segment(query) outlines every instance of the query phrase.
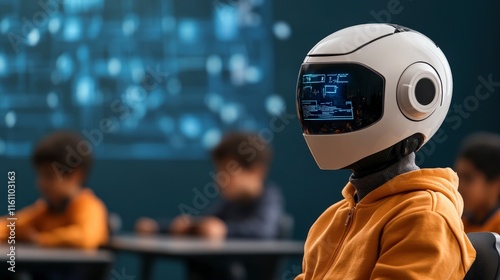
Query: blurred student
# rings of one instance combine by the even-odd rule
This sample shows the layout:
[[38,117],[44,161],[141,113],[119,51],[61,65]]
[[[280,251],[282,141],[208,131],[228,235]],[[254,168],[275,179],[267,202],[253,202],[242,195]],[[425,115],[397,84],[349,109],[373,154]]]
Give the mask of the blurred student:
[[[280,221],[284,213],[282,196],[277,188],[266,182],[267,175],[272,155],[270,147],[255,134],[236,133],[227,135],[213,150],[211,154],[216,169],[217,181],[221,196],[207,212],[200,216],[180,215],[171,222],[168,230],[169,234],[178,235],[200,236],[210,239],[220,240],[228,238],[263,239],[275,239],[280,237]],[[257,263],[233,261],[223,262],[208,261],[204,262],[192,262],[188,265],[189,274],[188,278],[192,280],[199,279],[261,279],[259,265],[262,269],[262,264]],[[136,226],[137,233],[151,233],[163,230],[158,223],[151,219],[140,219]],[[245,271],[243,276],[238,272],[239,276],[235,275],[234,270]]]
[[466,138],[456,161],[456,168],[459,178],[459,189],[464,201],[464,214],[463,216],[464,228],[466,232],[480,232],[484,231],[500,233],[500,135],[489,133],[477,133]]
[[[279,234],[279,221],[283,214],[283,203],[281,194],[277,188],[266,182],[268,170],[272,155],[270,147],[261,141],[257,135],[242,133],[228,134],[212,151],[211,155],[217,171],[218,184],[221,197],[218,201],[214,202],[215,205],[199,217],[180,215],[171,222],[167,232],[177,235],[196,235],[204,237],[217,239],[232,238],[244,238],[267,239],[277,238]],[[136,231],[143,234],[160,232],[165,230],[154,219],[142,218],[136,223]]]
[[[108,238],[107,215],[106,207],[100,199],[96,197],[92,191],[83,186],[88,175],[92,161],[90,144],[75,134],[67,132],[60,132],[48,136],[38,143],[32,155],[32,161],[36,170],[37,184],[41,197],[35,203],[16,212],[16,242],[27,242],[46,247],[69,247],[90,249],[99,247],[107,242]],[[0,229],[0,239],[7,239],[9,232],[8,226],[2,225]]]

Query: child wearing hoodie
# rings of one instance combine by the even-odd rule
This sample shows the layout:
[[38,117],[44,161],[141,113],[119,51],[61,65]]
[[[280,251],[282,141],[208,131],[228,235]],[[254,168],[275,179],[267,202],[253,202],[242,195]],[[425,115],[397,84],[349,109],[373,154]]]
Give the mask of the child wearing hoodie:
[[[334,279],[353,280],[412,279],[416,280],[463,279],[475,258],[475,251],[465,233],[461,219],[463,202],[458,190],[458,177],[451,168],[420,169],[415,163],[415,152],[434,135],[446,116],[451,101],[452,89],[451,71],[444,55],[436,44],[422,34],[405,27],[389,24],[367,24],[346,28],[334,33],[317,44],[309,53],[300,70],[297,91],[297,109],[305,140],[320,169],[347,169],[353,173],[342,191],[344,199],[332,205],[318,218],[309,231],[305,245],[302,272],[295,280],[313,280]],[[325,92],[333,101],[310,99],[308,92]]]
[[493,232],[500,233],[500,135],[489,133],[477,133],[468,137],[464,142],[455,164],[455,168],[458,174],[460,181],[459,190],[464,200],[464,214],[462,218],[464,223],[464,228],[466,232]]

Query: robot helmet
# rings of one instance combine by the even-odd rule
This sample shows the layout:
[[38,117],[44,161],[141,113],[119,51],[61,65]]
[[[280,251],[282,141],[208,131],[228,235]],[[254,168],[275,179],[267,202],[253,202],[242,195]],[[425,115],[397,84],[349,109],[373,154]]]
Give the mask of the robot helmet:
[[297,111],[305,139],[314,158],[321,169],[352,169],[353,165],[367,166],[381,158],[387,158],[392,154],[403,156],[417,150],[431,138],[443,122],[450,106],[452,95],[452,74],[445,55],[435,43],[422,34],[408,28],[391,24],[364,24],[346,28],[332,34],[320,41],[307,55],[300,69],[297,88]]

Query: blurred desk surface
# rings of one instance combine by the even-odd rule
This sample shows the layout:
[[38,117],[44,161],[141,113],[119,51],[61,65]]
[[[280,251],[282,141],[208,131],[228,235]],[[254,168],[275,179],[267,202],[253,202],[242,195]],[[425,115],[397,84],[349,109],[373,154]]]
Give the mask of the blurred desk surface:
[[[25,262],[42,263],[104,263],[113,261],[113,256],[111,252],[107,250],[86,250],[66,248],[44,248],[27,244],[17,244],[15,247],[15,261],[21,263]],[[0,261],[5,262],[9,260],[9,256],[6,255],[10,252],[10,245],[1,244],[0,247]]]
[[142,254],[159,255],[170,257],[189,257],[226,256],[302,256],[304,251],[304,242],[300,241],[282,240],[232,240],[218,241],[195,238],[174,237],[164,236],[142,236],[126,235],[124,236],[118,236],[113,238],[110,244],[110,248],[117,251],[124,251]]
[[[92,280],[109,279],[109,275],[114,258],[113,253],[108,250],[88,250],[65,248],[46,248],[25,244],[15,244],[15,272],[19,272],[39,275],[39,273],[52,273],[56,272],[64,279],[70,279],[74,273],[77,273],[81,279]],[[0,247],[0,262],[2,262],[0,274],[0,279],[25,279],[15,276],[6,270],[12,265],[9,262],[11,257],[6,255],[10,253],[10,246],[3,244]]]
[[256,259],[263,263],[262,269],[267,270],[266,266],[271,266],[271,272],[273,264],[283,257],[302,257],[304,250],[304,241],[278,240],[231,240],[219,241],[196,238],[177,237],[165,236],[149,236],[123,235],[112,238],[109,248],[118,252],[128,252],[138,254],[142,256],[142,275],[140,279],[145,280],[152,279],[152,273],[154,262],[158,257],[163,257],[179,259],[185,261],[197,259],[212,259],[219,258],[222,260],[237,258]]

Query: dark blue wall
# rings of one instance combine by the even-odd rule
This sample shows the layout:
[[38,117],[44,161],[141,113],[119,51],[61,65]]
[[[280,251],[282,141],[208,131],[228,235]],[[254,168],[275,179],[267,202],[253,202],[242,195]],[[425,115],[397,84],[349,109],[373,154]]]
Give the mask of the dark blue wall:
[[[418,157],[423,166],[449,166],[453,164],[454,155],[462,138],[473,131],[486,130],[500,133],[499,109],[500,101],[500,84],[493,88],[488,100],[478,101],[474,97],[476,87],[480,84],[479,77],[500,82],[500,18],[498,14],[500,2],[483,0],[459,2],[453,1],[356,1],[316,1],[276,0],[274,4],[274,19],[289,22],[293,32],[291,38],[285,41],[275,41],[275,91],[285,97],[288,113],[295,113],[294,100],[296,76],[300,65],[307,51],[319,40],[330,33],[341,28],[359,23],[388,21],[410,27],[427,35],[439,45],[448,58],[454,77],[454,95],[452,104],[465,105],[466,115],[450,112],[449,121],[443,125],[442,132],[447,138],[443,143],[434,143]],[[135,220],[141,216],[173,216],[179,213],[178,207],[180,203],[190,203],[194,195],[191,188],[201,188],[210,181],[211,162],[206,161],[98,161],[88,183],[106,203],[111,211],[122,215],[125,231],[131,231]],[[275,134],[272,143],[277,153],[270,177],[281,186],[285,195],[287,210],[295,216],[296,224],[294,238],[305,239],[309,227],[323,210],[340,199],[340,192],[350,173],[343,171],[320,171],[312,158],[302,137],[298,122],[294,118],[284,131]],[[35,199],[34,174],[28,161],[2,158],[0,170],[4,175],[9,168],[17,171],[18,206],[26,205]],[[135,260],[122,258],[116,267],[119,271],[123,266],[133,275],[139,271]],[[176,279],[179,267],[169,267],[172,271],[163,268],[156,279]],[[386,9],[394,3],[400,3],[390,16]],[[5,200],[0,200],[0,209],[5,209]]]

